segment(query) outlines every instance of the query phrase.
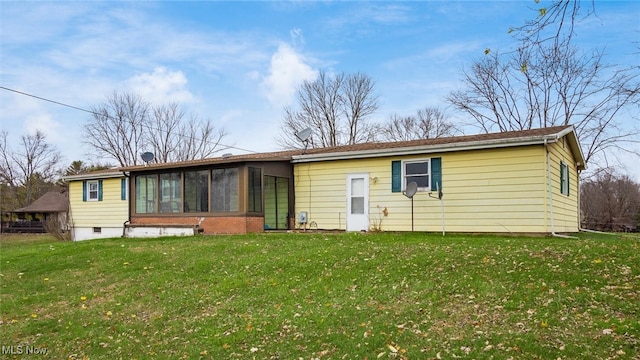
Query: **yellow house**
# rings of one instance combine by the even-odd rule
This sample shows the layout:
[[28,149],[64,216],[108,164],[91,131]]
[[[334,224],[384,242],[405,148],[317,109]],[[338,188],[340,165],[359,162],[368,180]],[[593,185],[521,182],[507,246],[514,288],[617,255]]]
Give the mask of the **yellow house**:
[[561,126],[541,129],[400,142],[359,144],[326,149],[312,149],[303,154],[293,155],[296,223],[297,228],[357,231],[379,230],[392,231],[548,233],[547,234],[579,232],[579,203],[578,190],[579,172],[585,169],[584,159],[573,126]]
[[100,238],[119,237],[123,236],[124,226],[129,217],[128,207],[129,203],[129,180],[121,171],[111,170],[106,170],[79,175],[67,176],[62,179],[68,183],[69,189],[69,227],[74,241]]
[[579,172],[585,169],[584,158],[572,125],[539,129],[399,142],[371,143],[325,148],[239,155],[173,163],[150,164],[68,177],[70,209],[69,220],[74,240],[122,236],[190,235],[199,232],[207,234],[226,234],[298,229],[362,231],[498,232],[557,234],[579,232]]

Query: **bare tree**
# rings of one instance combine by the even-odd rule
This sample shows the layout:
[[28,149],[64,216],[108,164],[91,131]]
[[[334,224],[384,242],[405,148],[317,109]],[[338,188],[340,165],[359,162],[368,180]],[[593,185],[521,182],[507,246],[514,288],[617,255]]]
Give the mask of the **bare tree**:
[[12,153],[8,146],[7,140],[8,132],[3,130],[0,134],[0,212],[4,213],[8,210],[13,210],[25,204],[19,198],[17,184],[17,170],[14,165],[13,160]]
[[16,186],[16,170],[13,165],[12,153],[8,146],[7,140],[8,132],[3,129],[0,133],[0,156],[1,154],[0,162],[0,183],[7,184],[7,185]]
[[0,144],[0,149],[2,177],[2,182],[14,190],[18,188],[24,188],[24,201],[19,201],[22,205],[26,205],[32,202],[34,198],[41,195],[44,191],[48,190],[49,185],[52,185],[58,172],[58,167],[62,157],[58,149],[45,141],[46,136],[41,131],[37,131],[34,135],[21,136],[20,149],[16,151],[12,151],[7,144],[7,132],[3,131],[1,135]]
[[[556,0],[547,6],[536,8],[538,16],[533,19],[525,21],[524,25],[512,28],[508,31],[514,34],[515,38],[526,45],[548,43],[552,43],[556,46],[568,45],[571,41],[574,35],[574,30],[576,22],[595,14],[595,1],[573,0]],[[582,3],[589,3],[589,5],[583,13]],[[538,0],[534,3],[539,4]]]
[[217,130],[210,120],[203,121],[194,116],[188,118],[178,104],[174,103],[152,106],[137,95],[114,92],[105,103],[92,109],[93,116],[85,126],[85,143],[89,145],[98,156],[115,159],[120,166],[138,165],[142,163],[141,153],[148,151],[154,153],[156,162],[184,161],[209,157],[219,150],[220,141],[227,134],[223,129]]
[[147,147],[144,134],[146,129],[145,124],[148,120],[150,105],[137,95],[125,93],[114,92],[105,103],[92,108],[92,117],[84,127],[84,143],[92,147],[94,155],[114,159],[120,166],[139,165],[142,161],[138,153]]
[[309,127],[313,132],[309,142],[309,147],[328,147],[366,142],[375,140],[377,127],[369,122],[367,118],[378,109],[378,101],[374,91],[374,83],[372,79],[364,74],[358,73],[349,75],[342,73],[332,76],[321,70],[318,77],[315,81],[305,81],[297,90],[298,110],[287,106],[284,110],[285,114],[282,124],[282,133],[276,140],[281,147],[288,148],[295,148],[300,146],[302,142],[294,135]]
[[371,78],[362,74],[358,73],[346,77],[343,95],[343,105],[342,110],[345,116],[348,131],[347,144],[353,144],[374,141],[376,137],[377,130],[377,126],[366,121],[368,116],[374,113],[378,108],[377,96],[374,93],[374,83]]
[[392,115],[386,123],[382,125],[380,130],[382,139],[386,141],[403,141],[421,139],[427,139],[444,137],[456,135],[459,131],[451,122],[447,121],[445,114],[437,108],[432,108],[426,107],[426,108],[418,110],[415,116],[406,116]]
[[454,107],[470,116],[483,131],[508,131],[570,124],[574,125],[585,155],[587,162],[613,148],[624,149],[631,143],[638,143],[640,131],[636,128],[623,126],[624,116],[637,116],[638,102],[640,95],[640,74],[637,69],[616,67],[605,63],[602,51],[581,52],[571,45],[574,24],[579,10],[579,1],[555,1],[551,7],[540,9],[540,17],[517,30],[518,50],[512,53],[500,54],[486,50],[484,58],[473,63],[470,71],[464,73],[465,90],[452,92],[447,99]]
[[179,140],[172,135],[179,131],[181,122],[184,116],[184,112],[180,109],[177,104],[173,103],[168,105],[161,105],[153,108],[151,116],[147,124],[155,130],[153,134],[149,134],[148,139],[149,141],[148,148],[154,152],[156,162],[165,163],[170,161],[171,156],[177,149]]
[[192,160],[210,157],[217,152],[225,150],[230,146],[221,146],[221,142],[227,134],[226,130],[222,129],[217,129],[209,119],[200,119],[195,116],[191,116],[187,122],[183,125],[182,136],[182,140],[179,145],[176,160],[181,161]]
[[634,182],[627,176],[621,176],[611,172],[602,172],[595,177],[585,182],[581,185],[581,199],[582,221],[584,227],[590,229],[612,231],[622,231],[637,228],[640,224],[640,184]]
[[154,152],[157,162],[186,161],[209,157],[219,151],[220,142],[226,134],[224,129],[217,130],[210,120],[201,120],[194,116],[189,117],[187,121],[184,111],[175,102],[170,104],[153,107],[153,114],[150,122],[153,126],[154,132],[150,132],[149,143]]

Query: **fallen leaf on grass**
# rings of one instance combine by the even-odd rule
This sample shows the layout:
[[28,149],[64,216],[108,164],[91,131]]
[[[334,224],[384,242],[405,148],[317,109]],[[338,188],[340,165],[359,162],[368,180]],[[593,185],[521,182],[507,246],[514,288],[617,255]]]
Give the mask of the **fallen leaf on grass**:
[[540,322],[540,327],[544,328],[548,328],[549,324],[548,326],[548,322],[543,320],[543,321]]

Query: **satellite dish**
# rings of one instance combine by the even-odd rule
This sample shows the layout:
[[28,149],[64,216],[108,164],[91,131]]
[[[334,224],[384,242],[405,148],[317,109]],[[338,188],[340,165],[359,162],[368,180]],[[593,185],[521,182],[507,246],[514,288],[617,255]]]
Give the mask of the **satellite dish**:
[[414,198],[412,197],[416,194],[418,187],[416,182],[411,182],[407,184],[406,189],[404,193],[404,195],[408,197],[409,198]]
[[155,156],[153,153],[149,152],[145,152],[141,154],[142,160],[146,163],[150,162],[150,161],[154,160]]
[[295,134],[298,139],[303,142],[306,142],[310,136],[312,132],[311,128],[306,128],[298,132],[295,133]]

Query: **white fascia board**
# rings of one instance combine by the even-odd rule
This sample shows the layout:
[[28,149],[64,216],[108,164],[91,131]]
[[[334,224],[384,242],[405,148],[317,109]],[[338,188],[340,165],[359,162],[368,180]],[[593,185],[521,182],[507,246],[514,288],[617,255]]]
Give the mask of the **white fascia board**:
[[81,180],[90,180],[101,179],[114,178],[118,178],[126,176],[124,172],[110,172],[106,173],[97,173],[93,174],[91,173],[75,175],[65,176],[61,179],[66,182]]
[[396,156],[450,152],[476,150],[521,146],[534,145],[542,145],[546,143],[556,142],[558,139],[558,134],[552,134],[553,135],[522,138],[517,138],[458,143],[435,145],[429,145],[401,148],[378,149],[342,152],[305,155],[297,155],[292,157],[292,163],[298,163],[337,160]]
[[570,133],[574,132],[574,136],[575,134],[575,130],[573,125],[571,125],[559,132],[555,135],[557,139],[559,139],[569,134]]
[[[579,141],[575,132],[572,125],[570,129],[571,131],[566,133],[561,136],[568,136],[571,142],[570,146],[574,152],[574,157],[578,157],[577,165],[580,170],[586,170],[586,166],[584,154],[580,145]],[[563,134],[566,130],[562,132]]]
[[577,157],[576,167],[577,166],[579,170],[585,170],[586,168],[584,153],[583,152],[576,134],[573,124],[554,135],[548,135],[554,137],[556,141],[566,136],[569,138],[571,148],[574,153],[574,157]]

